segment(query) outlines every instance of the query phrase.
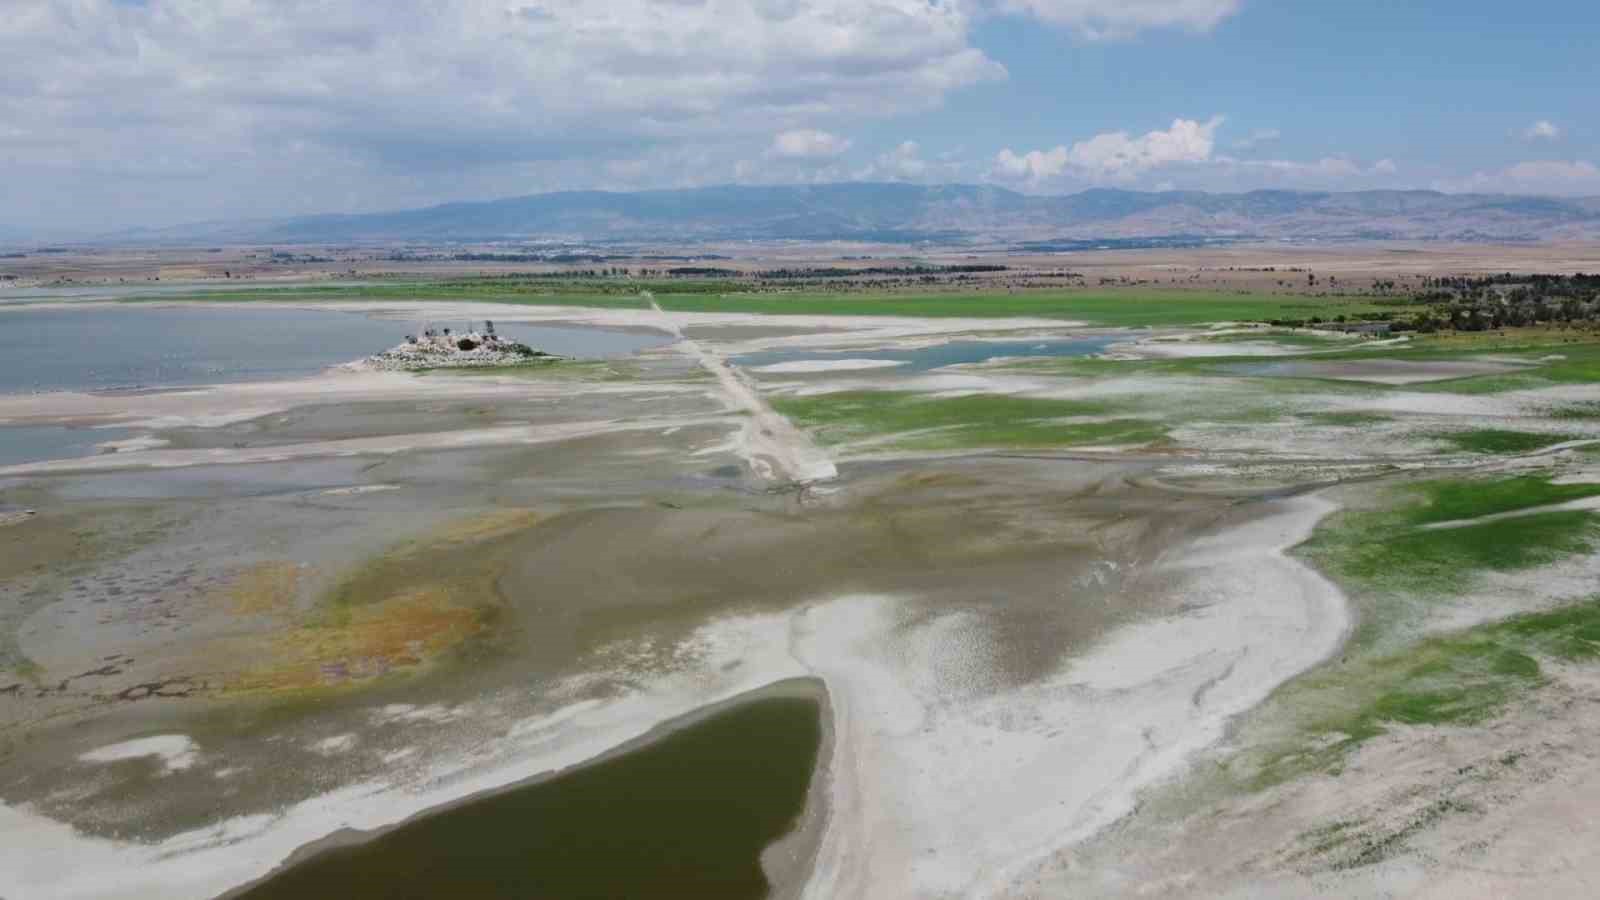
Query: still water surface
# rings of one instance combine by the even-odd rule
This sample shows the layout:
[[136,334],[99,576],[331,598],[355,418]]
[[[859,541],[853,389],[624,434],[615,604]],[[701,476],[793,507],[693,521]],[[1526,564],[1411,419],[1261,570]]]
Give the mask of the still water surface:
[[[381,351],[401,342],[407,333],[419,333],[428,323],[329,310],[193,307],[48,309],[0,308],[0,393],[64,390],[101,390],[183,386],[304,376]],[[501,334],[558,356],[600,358],[625,355],[670,341],[667,336],[585,328],[509,324],[499,325]],[[469,322],[431,323],[443,327],[465,327]]]
[[416,819],[366,843],[325,850],[241,894],[251,900],[372,897],[390,900],[648,898],[694,898],[698,900],[757,900],[771,890],[760,865],[761,850],[791,830],[803,810],[821,743],[820,705],[815,699],[789,696],[754,700],[722,712],[612,760]]

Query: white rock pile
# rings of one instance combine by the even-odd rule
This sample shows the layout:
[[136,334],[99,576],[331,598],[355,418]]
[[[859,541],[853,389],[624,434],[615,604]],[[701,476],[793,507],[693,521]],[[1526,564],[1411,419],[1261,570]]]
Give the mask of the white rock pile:
[[531,348],[521,343],[500,338],[491,331],[452,332],[447,329],[439,332],[427,331],[421,337],[408,336],[405,342],[383,352],[354,363],[347,364],[346,368],[364,371],[412,371],[439,368],[503,367],[551,361],[560,358]]

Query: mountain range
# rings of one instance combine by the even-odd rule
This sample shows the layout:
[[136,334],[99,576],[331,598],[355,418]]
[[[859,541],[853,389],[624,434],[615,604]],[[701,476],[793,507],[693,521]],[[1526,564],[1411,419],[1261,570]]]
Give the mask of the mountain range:
[[983,185],[917,185],[898,183],[841,183],[780,186],[729,186],[633,192],[580,191],[549,193],[480,202],[461,202],[393,212],[322,215],[129,232],[115,238],[158,241],[202,240],[295,243],[366,242],[474,242],[512,240],[552,240],[585,242],[779,240],[1017,244],[1176,236],[1199,239],[1410,240],[1509,241],[1600,239],[1600,199],[1404,191],[1316,192],[1266,190],[1243,193],[1094,189],[1067,195],[1039,196]]

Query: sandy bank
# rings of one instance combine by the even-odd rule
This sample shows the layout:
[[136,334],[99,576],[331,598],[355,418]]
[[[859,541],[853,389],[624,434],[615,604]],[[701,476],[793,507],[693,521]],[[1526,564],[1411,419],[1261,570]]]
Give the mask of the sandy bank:
[[862,370],[892,368],[907,364],[903,361],[862,358],[864,359],[804,360],[751,367],[751,371],[759,373],[782,374],[817,373],[821,372]]
[[1303,540],[1333,504],[1304,496],[1275,504],[1273,513],[1187,546],[1161,568],[1178,577],[1185,612],[1117,630],[1108,640],[1051,677],[1009,692],[987,693],[961,681],[980,677],[981,639],[958,612],[923,625],[911,637],[891,644],[878,638],[894,621],[893,606],[861,597],[810,610],[797,634],[797,655],[830,685],[837,731],[831,819],[807,897],[999,896],[1027,889],[1039,867],[1058,849],[1092,834],[1132,810],[1137,790],[1181,770],[1191,755],[1219,739],[1229,719],[1263,700],[1277,685],[1334,652],[1350,624],[1343,597],[1331,583],[1283,553]]
[[308,458],[391,454],[415,450],[447,450],[489,446],[526,445],[557,442],[582,437],[630,431],[648,431],[718,420],[714,419],[689,420],[682,419],[606,421],[507,426],[446,432],[411,434],[246,448],[184,449],[159,449],[55,460],[0,467],[0,476],[9,476],[141,468],[173,468],[204,465],[244,465]]

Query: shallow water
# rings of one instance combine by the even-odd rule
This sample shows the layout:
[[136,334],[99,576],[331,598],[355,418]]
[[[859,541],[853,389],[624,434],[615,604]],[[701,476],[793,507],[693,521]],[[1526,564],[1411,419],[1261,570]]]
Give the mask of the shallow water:
[[[387,349],[427,326],[455,327],[458,323],[411,321],[329,310],[196,307],[173,308],[94,308],[0,309],[0,393],[63,390],[100,390],[192,385],[304,376]],[[667,336],[583,328],[511,324],[498,328],[503,335],[557,355],[581,358],[611,358],[670,341]]]
[[134,433],[129,429],[115,428],[86,428],[59,426],[13,426],[0,428],[0,465],[12,465],[40,460],[89,456],[100,452],[99,444],[124,438]]
[[1085,356],[1101,352],[1112,343],[1125,338],[1113,337],[1097,337],[1067,340],[997,341],[956,341],[922,348],[836,351],[784,350],[763,351],[739,356],[732,361],[744,367],[758,367],[790,362],[858,359],[891,360],[904,363],[891,370],[897,372],[921,372],[952,365],[978,363],[993,359],[1025,357],[1068,357]]
[[271,898],[553,898],[690,897],[705,900],[765,897],[770,889],[760,863],[761,850],[792,829],[803,809],[821,743],[820,703],[804,697],[768,697],[735,706],[615,759],[418,818],[367,843],[324,850],[240,895],[255,900]]

